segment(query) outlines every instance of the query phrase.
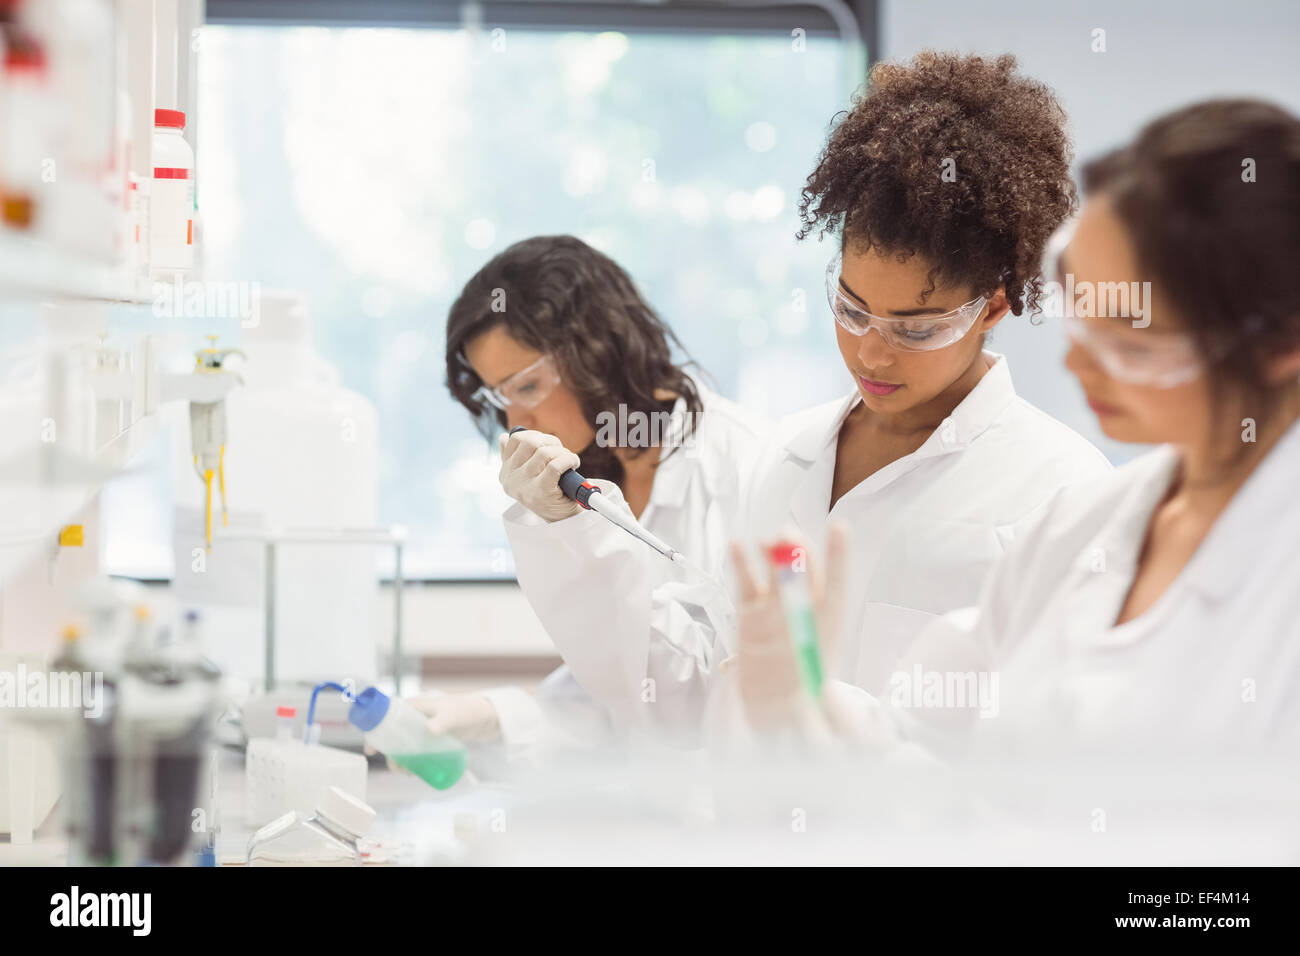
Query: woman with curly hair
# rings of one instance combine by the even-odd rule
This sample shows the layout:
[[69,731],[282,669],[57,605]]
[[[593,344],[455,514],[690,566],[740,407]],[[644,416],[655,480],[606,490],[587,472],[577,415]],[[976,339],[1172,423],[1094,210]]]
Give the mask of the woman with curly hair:
[[[840,241],[825,275],[842,360],[855,385],[849,395],[786,422],[786,440],[770,454],[745,527],[756,541],[774,538],[791,522],[811,549],[824,549],[831,521],[847,528],[847,598],[836,675],[874,694],[887,690],[896,664],[919,633],[939,615],[976,603],[982,583],[1022,520],[1069,482],[1095,483],[1111,470],[1103,455],[1082,437],[1016,395],[1006,358],[985,349],[985,336],[1009,316],[1035,311],[1044,288],[1040,270],[1047,241],[1077,207],[1065,114],[1046,85],[1017,73],[1014,56],[987,58],[925,51],[908,64],[883,63],[873,68],[866,91],[837,126],[802,192],[800,238],[831,233]],[[741,598],[748,607],[776,597],[741,573]]]
[[[1097,480],[1110,469],[1103,455],[1081,437],[1016,396],[1005,359],[984,349],[984,338],[1000,321],[1034,306],[1042,290],[1038,270],[1046,242],[1076,203],[1064,114],[1048,88],[1015,72],[1015,59],[924,53],[908,64],[880,64],[834,132],[802,194],[800,239],[818,228],[841,239],[825,277],[844,368],[854,387],[845,398],[790,417],[751,474],[739,523],[747,538],[770,541],[792,526],[810,549],[823,548],[832,520],[852,529],[843,678],[878,690],[896,658],[931,618],[976,602],[980,585],[1019,521],[1066,482]],[[593,630],[581,604],[545,622],[581,682],[616,714],[697,744],[713,677],[734,644],[735,610],[719,584],[685,596],[658,587],[653,565],[605,568],[586,586],[627,596],[615,630]]]
[[[521,500],[504,515],[524,594],[546,623],[557,606],[572,606],[574,594],[565,575],[584,576],[600,561],[640,560],[649,547],[558,493],[558,476],[571,467],[597,483],[608,498],[624,503],[648,531],[690,553],[701,566],[716,574],[725,562],[728,535],[733,534],[740,475],[758,449],[764,423],[704,387],[672,353],[681,344],[616,262],[575,237],[559,235],[522,239],[495,256],[469,280],[449,312],[446,334],[447,388],[489,437],[500,440],[506,472],[514,461],[530,480],[506,488]],[[502,742],[510,759],[534,759],[555,745],[587,744],[604,736],[606,717],[580,690],[565,667],[548,677],[536,698],[515,687],[428,697],[417,702],[442,732],[452,732],[471,742]],[[540,552],[547,557],[539,571],[527,556]]]
[[[916,644],[909,667],[922,673],[995,673],[999,679],[996,721],[977,720],[978,702],[932,710],[914,696],[885,695],[879,708],[853,688],[833,685],[827,701],[834,729],[880,748],[895,732],[947,752],[974,744],[974,753],[1119,758],[1151,775],[1134,757],[1192,758],[1200,775],[1208,760],[1274,753],[1294,760],[1300,733],[1300,510],[1300,294],[1295,265],[1300,255],[1300,117],[1259,99],[1200,102],[1151,121],[1131,143],[1083,167],[1087,204],[1051,246],[1061,284],[1150,285],[1152,298],[1140,322],[1109,313],[1094,295],[1061,316],[1071,342],[1065,361],[1107,436],[1155,447],[1099,481],[1061,489],[1025,527],[986,581],[976,614],[941,618]],[[739,657],[746,708],[769,726],[782,713],[787,728],[819,726],[806,707],[781,705],[798,672],[772,609],[741,627]],[[850,605],[857,579],[827,558],[826,578],[842,581]]]

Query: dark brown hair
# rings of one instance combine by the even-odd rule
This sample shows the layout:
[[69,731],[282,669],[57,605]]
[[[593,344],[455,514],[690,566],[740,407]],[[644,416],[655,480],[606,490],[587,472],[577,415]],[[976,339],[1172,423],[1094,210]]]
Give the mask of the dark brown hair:
[[[1078,205],[1070,170],[1071,148],[1064,113],[1049,87],[1015,72],[1016,58],[1007,54],[994,59],[925,51],[906,64],[883,62],[872,68],[866,86],[837,126],[801,194],[799,240],[814,230],[840,232],[846,241],[902,255],[919,254],[933,265],[927,295],[940,282],[988,295],[1003,285],[1012,313],[1020,315],[1025,305],[1036,311],[1043,284],[1039,273],[1045,242]],[[944,170],[951,170],[956,178],[946,182]]]
[[1300,119],[1280,107],[1255,99],[1205,101],[1160,117],[1144,128],[1130,145],[1087,164],[1082,172],[1086,192],[1106,194],[1134,243],[1140,266],[1176,310],[1178,318],[1212,371],[1209,381],[1217,399],[1237,402],[1241,413],[1261,424],[1276,412],[1281,390],[1267,385],[1264,367],[1270,357],[1300,347]]
[[[565,385],[576,395],[594,430],[598,413],[617,412],[619,406],[647,415],[671,411],[675,401],[655,398],[656,390],[664,389],[685,400],[687,413],[683,438],[689,436],[703,407],[698,388],[685,369],[695,364],[687,358],[681,365],[673,361],[672,348],[682,349],[675,335],[639,293],[629,275],[615,261],[573,236],[538,236],[515,243],[491,259],[469,280],[449,312],[446,331],[446,383],[451,393],[486,431],[505,427],[506,414],[477,401],[473,395],[483,383],[464,359],[464,348],[473,338],[500,326],[517,342],[555,358]],[[579,452],[585,476],[621,481],[624,469],[611,450],[593,443]],[[626,449],[635,456],[649,450]]]

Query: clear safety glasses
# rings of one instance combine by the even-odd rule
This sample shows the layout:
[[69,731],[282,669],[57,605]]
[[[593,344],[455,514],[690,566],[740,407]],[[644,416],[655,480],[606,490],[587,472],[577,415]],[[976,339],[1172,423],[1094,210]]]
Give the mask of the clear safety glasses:
[[480,403],[485,403],[501,411],[505,411],[512,407],[530,409],[544,401],[561,381],[558,368],[550,355],[544,355],[526,368],[512,375],[495,387],[483,385],[472,394],[472,399]]
[[1128,384],[1159,388],[1171,388],[1195,379],[1203,372],[1204,364],[1191,338],[1179,333],[1159,332],[1144,328],[1121,327],[1112,329],[1098,326],[1077,316],[1060,316],[1069,340],[1085,349],[1112,379]]
[[1075,301],[1066,301],[1066,296],[1090,295],[1094,303],[1101,301],[1101,291],[1090,287],[1090,283],[1072,278],[1067,283],[1062,258],[1073,234],[1076,220],[1071,218],[1047,243],[1043,274],[1050,286],[1045,290],[1049,302],[1059,303],[1060,309],[1047,317],[1061,322],[1070,341],[1085,349],[1110,377],[1123,383],[1145,387],[1170,388],[1193,380],[1203,372],[1205,364],[1192,337],[1183,333],[1133,325],[1122,317],[1082,317],[1076,314]]
[[837,323],[854,336],[863,336],[874,327],[890,347],[903,350],[920,351],[936,350],[949,346],[964,337],[975,323],[987,302],[987,297],[980,296],[947,313],[917,317],[883,317],[872,314],[853,302],[845,293],[840,282],[842,253],[836,253],[826,269],[826,288],[828,301]]

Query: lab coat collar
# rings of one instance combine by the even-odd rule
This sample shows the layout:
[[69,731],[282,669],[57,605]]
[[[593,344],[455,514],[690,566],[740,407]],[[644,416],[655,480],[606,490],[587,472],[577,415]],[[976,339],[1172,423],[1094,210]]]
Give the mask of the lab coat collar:
[[[920,458],[956,451],[966,447],[995,421],[1016,396],[1008,364],[1004,356],[987,350],[983,353],[993,364],[977,384],[912,456]],[[862,399],[857,387],[841,401],[838,412],[828,424],[826,420],[814,423],[792,437],[786,444],[787,455],[810,464],[826,455],[828,447],[833,445],[846,418]]]
[[686,400],[679,396],[674,403],[668,428],[661,438],[660,460],[651,490],[650,503],[657,508],[681,508],[685,503],[693,473],[698,469],[701,474],[705,489],[711,498],[723,496],[726,492],[714,459],[703,446],[699,435],[713,395],[699,381],[693,380],[706,413],[694,422],[696,429],[684,445],[679,444],[686,425],[688,412]]
[[[1134,632],[1111,629],[1134,580],[1141,551],[1154,511],[1166,494],[1180,461],[1176,448],[1163,445],[1123,468],[1115,478],[1127,477],[1125,494],[1113,505],[1103,527],[1078,557],[1080,573],[1073,584],[1066,630],[1072,640],[1082,644],[1109,644],[1131,640]],[[1292,534],[1298,513],[1293,493],[1294,476],[1300,468],[1300,422],[1287,431],[1239,490],[1170,587],[1194,591],[1210,602],[1218,602],[1240,592],[1241,577],[1254,568],[1252,553],[1269,534]]]
[[815,462],[824,457],[827,449],[836,439],[844,420],[861,399],[856,387],[852,392],[840,400],[836,409],[836,414],[830,419],[819,419],[793,435],[787,442],[785,449],[787,455],[808,464]]
[[1171,446],[1162,446],[1124,466],[1111,480],[1119,482],[1123,491],[1110,506],[1097,531],[1075,557],[1076,572],[1069,584],[1068,611],[1062,631],[1068,641],[1081,647],[1129,640],[1131,633],[1111,630],[1133,581],[1141,548],[1152,513],[1165,494],[1178,462],[1177,452]]
[[1293,534],[1297,518],[1297,508],[1295,492],[1296,476],[1300,471],[1300,421],[1291,425],[1251,474],[1213,525],[1186,568],[1187,583],[1211,600],[1219,601],[1240,591],[1240,578],[1254,567],[1252,558],[1261,541],[1267,541],[1277,534]]
[[[665,435],[661,436],[662,444],[659,454],[659,464],[656,469],[650,497],[650,504],[657,508],[682,507],[690,481],[690,469],[684,466],[689,455],[698,455],[698,447],[690,448],[679,446],[685,422],[686,400],[678,396],[673,405],[670,423]],[[693,441],[699,436],[691,436]]]
[[984,351],[984,355],[993,363],[975,387],[929,437],[915,455],[918,459],[960,450],[968,446],[997,420],[1016,396],[1008,363],[1001,354]]

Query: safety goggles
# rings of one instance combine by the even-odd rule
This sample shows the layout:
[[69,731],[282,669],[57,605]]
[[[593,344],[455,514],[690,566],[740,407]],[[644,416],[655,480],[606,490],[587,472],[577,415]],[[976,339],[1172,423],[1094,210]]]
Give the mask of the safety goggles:
[[550,355],[544,355],[534,363],[507,378],[496,387],[482,385],[470,396],[474,401],[487,404],[503,412],[511,408],[531,409],[544,401],[561,381],[558,368]]
[[[1073,314],[1072,303],[1065,303],[1063,294],[1060,301],[1067,311],[1049,317],[1061,322],[1070,341],[1085,349],[1110,377],[1122,383],[1146,387],[1170,388],[1193,380],[1203,372],[1205,363],[1191,336],[1181,332],[1167,331],[1099,318],[1085,318]],[[1067,288],[1062,258],[1073,234],[1078,218],[1071,218],[1047,242],[1042,275],[1061,290]]]
[[844,293],[840,282],[842,259],[842,253],[836,253],[826,269],[826,288],[828,301],[837,323],[850,334],[862,337],[874,327],[889,346],[896,349],[914,351],[929,351],[944,348],[963,338],[975,323],[987,302],[987,297],[980,296],[949,312],[921,317],[884,317],[875,315],[857,305]]
[[1148,328],[1121,327],[1112,329],[1096,326],[1097,320],[1089,321],[1076,316],[1064,316],[1060,319],[1070,340],[1085,349],[1112,379],[1128,384],[1159,388],[1171,388],[1195,379],[1204,370],[1204,363],[1192,339],[1183,333],[1154,331]]

